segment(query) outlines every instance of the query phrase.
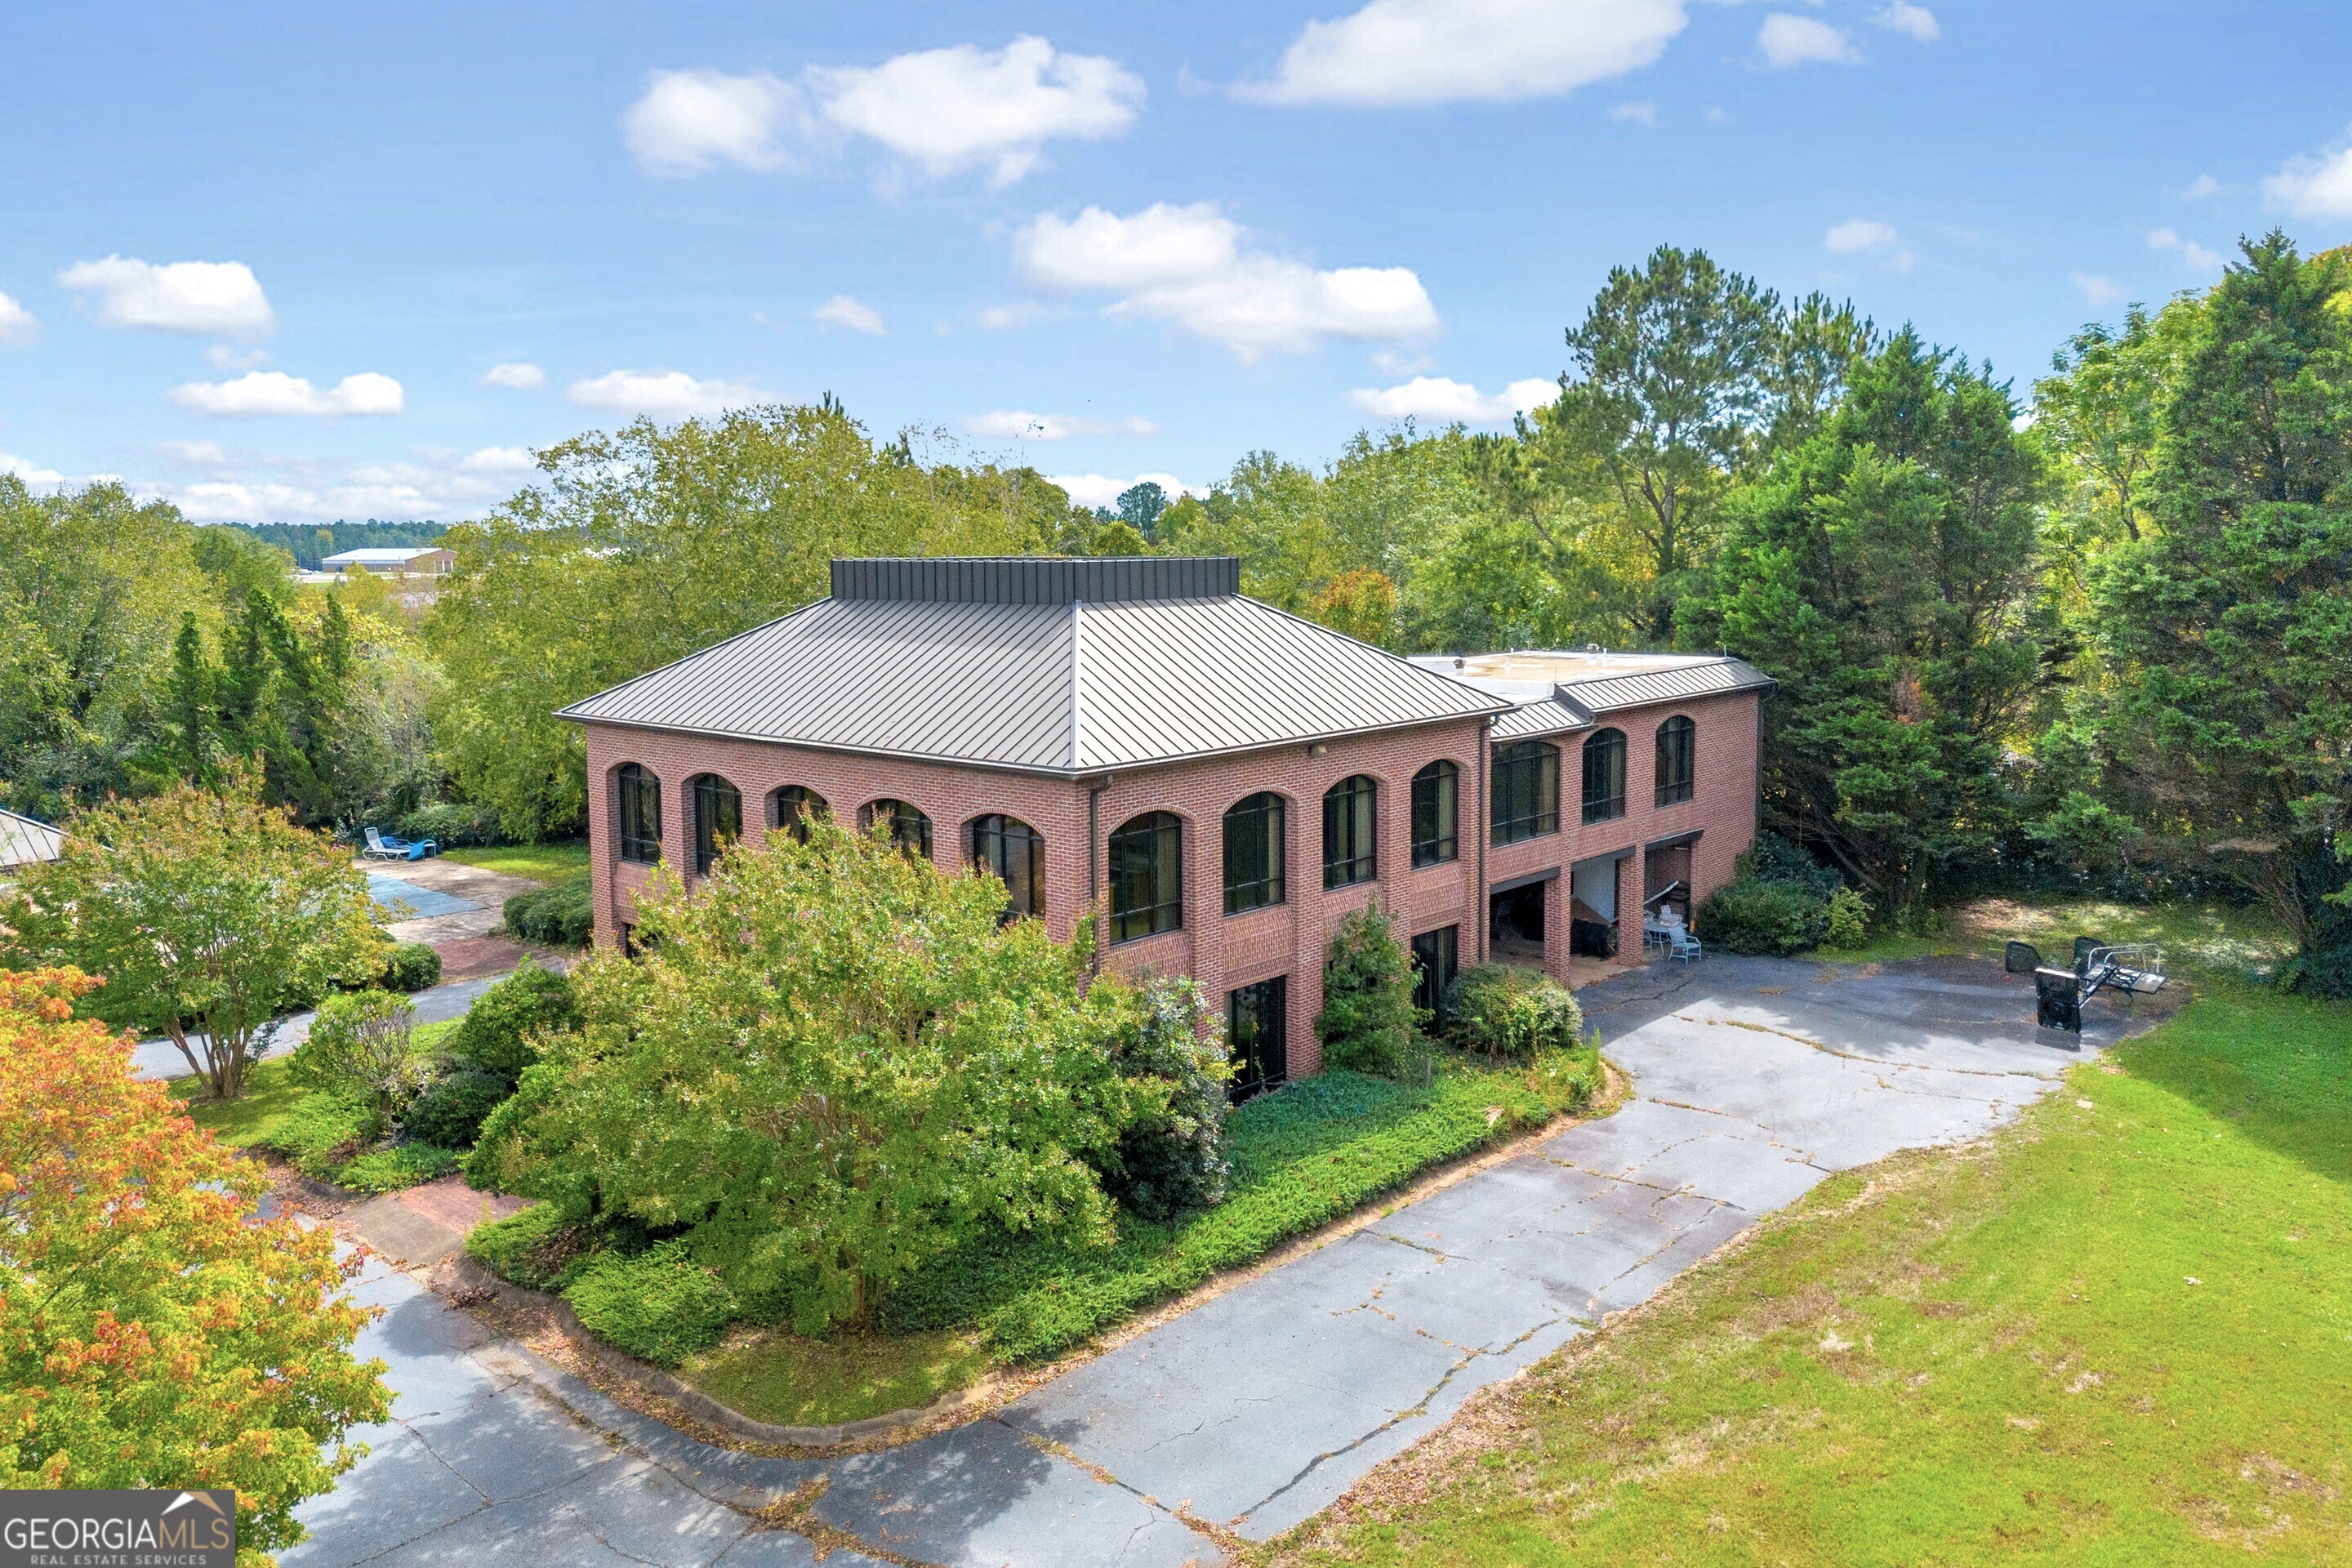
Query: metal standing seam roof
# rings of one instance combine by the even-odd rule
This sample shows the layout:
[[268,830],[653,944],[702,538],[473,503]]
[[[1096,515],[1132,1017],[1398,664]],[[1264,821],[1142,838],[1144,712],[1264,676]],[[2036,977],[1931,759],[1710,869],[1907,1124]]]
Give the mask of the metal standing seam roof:
[[[1606,713],[1632,708],[1651,706],[1773,686],[1771,679],[1741,659],[1717,656],[1658,656],[1659,668],[1557,682],[1549,696],[1524,701],[1496,720],[1494,738],[1505,742],[1591,729]],[[1639,656],[1617,656],[1620,662]]]
[[65,836],[61,830],[36,819],[0,808],[0,867],[12,867],[58,859],[62,853]]
[[1054,604],[828,598],[561,710],[571,720],[1072,775],[1503,712],[1509,705],[1470,686],[1239,595]]

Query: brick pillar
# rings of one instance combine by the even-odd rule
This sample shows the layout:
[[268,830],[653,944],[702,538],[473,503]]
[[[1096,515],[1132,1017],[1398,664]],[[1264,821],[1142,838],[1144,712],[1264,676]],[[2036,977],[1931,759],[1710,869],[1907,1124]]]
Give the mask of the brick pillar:
[[1559,875],[1544,883],[1545,973],[1563,985],[1572,985],[1572,961],[1570,948],[1570,928],[1572,900],[1571,866],[1562,865]]
[[1619,862],[1617,867],[1619,963],[1638,963],[1644,960],[1642,933],[1644,855],[1638,850]]

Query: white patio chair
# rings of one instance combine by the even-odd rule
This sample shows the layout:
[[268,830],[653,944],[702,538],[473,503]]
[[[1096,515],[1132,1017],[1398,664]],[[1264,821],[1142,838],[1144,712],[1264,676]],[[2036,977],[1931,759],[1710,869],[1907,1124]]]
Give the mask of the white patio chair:
[[365,847],[363,857],[370,859],[397,860],[406,858],[408,847],[406,844],[396,840],[388,844],[376,827],[370,826],[365,829]]

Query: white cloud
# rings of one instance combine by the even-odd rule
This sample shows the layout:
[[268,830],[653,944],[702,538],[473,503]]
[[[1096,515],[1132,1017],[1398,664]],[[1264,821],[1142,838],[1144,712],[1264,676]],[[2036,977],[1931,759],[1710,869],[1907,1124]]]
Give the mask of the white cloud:
[[64,288],[95,296],[100,322],[109,326],[219,336],[254,336],[268,332],[274,325],[274,313],[252,270],[243,262],[182,262],[159,265],[111,254],[101,260],[79,262],[57,275]]
[[[448,452],[422,454],[414,459],[359,464],[346,468],[288,459],[262,459],[250,470],[216,472],[195,483],[141,488],[172,500],[190,518],[203,521],[331,521],[356,517],[450,520],[479,516],[514,492],[517,474],[527,471],[529,453],[520,448],[488,448],[460,458]],[[526,461],[518,468],[511,459],[519,452]]]
[[1848,36],[1841,29],[1814,18],[1778,13],[1767,16],[1759,30],[1758,44],[1769,68],[1782,69],[1811,63],[1858,64],[1862,57]]
[[1351,16],[1309,22],[1286,51],[1271,80],[1237,89],[1240,96],[1263,102],[1370,107],[1516,100],[1558,95],[1653,64],[1687,22],[1683,0],[1372,0]]
[[1165,320],[1195,335],[1219,343],[1245,362],[1270,352],[1304,352],[1328,337],[1379,342],[1421,337],[1435,330],[1439,319],[1416,273],[1405,268],[1349,268],[1324,270],[1244,247],[1244,230],[1209,203],[1181,206],[1161,203],[1125,217],[1091,206],[1069,220],[1051,214],[1037,218],[1016,240],[1017,261],[1028,279],[1056,293],[1108,292],[1118,296],[1106,313]]
[[346,376],[331,389],[321,391],[308,380],[280,372],[254,372],[226,382],[186,384],[173,390],[171,397],[184,407],[220,416],[297,416],[323,417],[399,415],[404,409],[404,395],[400,382],[373,371]]
[[1559,395],[1558,382],[1543,378],[1529,378],[1513,382],[1493,395],[1481,394],[1475,385],[1444,377],[1418,376],[1396,386],[1352,390],[1347,395],[1353,405],[1380,418],[1393,420],[1412,419],[1433,424],[1489,425],[1507,422],[1514,416],[1550,404]]
[[58,471],[37,466],[28,460],[0,450],[0,474],[14,476],[28,485],[51,485],[64,483],[64,475]]
[[17,299],[0,290],[0,343],[20,343],[29,342],[37,334],[37,321]]
[[994,52],[969,45],[904,54],[868,68],[807,68],[792,82],[764,72],[739,76],[709,69],[654,72],[645,93],[623,116],[624,139],[641,167],[658,175],[701,174],[722,162],[761,172],[793,164],[824,140],[845,133],[871,139],[931,176],[984,165],[999,186],[1015,182],[1034,167],[1045,142],[1056,139],[1095,140],[1121,133],[1134,121],[1147,93],[1142,80],[1108,58],[1062,53],[1043,37],[1024,35]]
[[1120,494],[1138,484],[1149,481],[1159,484],[1171,500],[1182,495],[1204,493],[1170,473],[1139,473],[1124,479],[1095,474],[1046,476],[1048,482],[1059,487],[1078,505],[1089,507],[1109,507]]
[[1892,226],[1876,220],[1853,218],[1833,226],[1824,234],[1824,245],[1832,254],[1874,256],[1896,271],[1908,273],[1916,262],[1916,253],[1903,247],[1899,234]]
[[2190,201],[2208,200],[2219,195],[2221,191],[2221,184],[2210,174],[2201,174],[2182,192],[2182,199]]
[[835,296],[812,312],[813,318],[821,324],[839,327],[878,337],[887,335],[886,324],[879,311],[852,296],[845,294]]
[[157,444],[157,450],[170,459],[184,464],[201,467],[224,467],[229,460],[226,453],[218,443],[208,440],[166,440]]
[[959,423],[968,434],[990,438],[1058,441],[1077,437],[1150,437],[1159,433],[1160,426],[1138,415],[1111,419],[1032,413],[1021,410],[999,410],[964,417]]
[[537,364],[520,362],[511,362],[495,364],[480,377],[480,385],[518,390],[533,390],[542,387],[546,381],[545,372]]
[[700,69],[653,72],[646,93],[623,114],[624,141],[643,170],[659,175],[685,175],[705,172],[721,161],[755,170],[778,169],[793,160],[783,140],[806,116],[801,90],[764,72],[741,76]]
[[2095,308],[2103,308],[2122,299],[2126,290],[2105,276],[2077,271],[2070,274],[2071,280],[2082,291],[2088,303]]
[[1645,100],[1622,103],[1614,106],[1609,110],[1608,116],[1613,122],[1639,124],[1647,127],[1654,127],[1660,122],[1656,103]]
[[1011,184],[1033,168],[1045,142],[1058,138],[1096,140],[1121,133],[1133,122],[1145,98],[1145,83],[1109,58],[1058,53],[1045,38],[1025,35],[994,52],[966,45],[902,55],[872,68],[810,68],[807,85],[826,121],[839,129],[872,138],[934,176],[985,163],[994,184]]
[[977,323],[982,330],[994,331],[1013,330],[1028,324],[1037,319],[1043,312],[1035,303],[1024,301],[987,307],[979,311],[976,318]]
[[1906,35],[1921,43],[1931,43],[1940,37],[1940,26],[1933,12],[1923,6],[1902,0],[1895,1],[1872,16],[1872,19],[1881,26]]
[[457,466],[466,473],[499,474],[532,471],[537,466],[534,453],[526,447],[486,447],[466,457]]
[[2192,240],[2186,240],[2173,228],[2166,226],[2151,230],[2147,237],[2147,245],[2154,249],[2177,252],[2192,270],[2204,274],[2220,273],[2224,268],[2223,257]]
[[643,371],[617,369],[599,377],[572,382],[566,395],[574,405],[669,419],[714,415],[730,408],[771,401],[773,395],[745,383],[713,379],[701,381],[680,371]]
[[2263,179],[2263,191],[2270,205],[2300,218],[2318,220],[2352,219],[2352,136],[2317,155],[2298,155],[2288,160],[2279,172]]

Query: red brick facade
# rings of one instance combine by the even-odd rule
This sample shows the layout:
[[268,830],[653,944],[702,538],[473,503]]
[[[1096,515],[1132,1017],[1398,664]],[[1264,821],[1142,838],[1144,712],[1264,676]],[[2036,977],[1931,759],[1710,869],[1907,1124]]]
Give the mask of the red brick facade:
[[[674,867],[691,866],[688,781],[703,772],[724,776],[742,795],[745,840],[764,841],[770,792],[793,784],[815,791],[845,822],[877,798],[907,800],[931,819],[935,857],[947,865],[967,861],[972,819],[998,812],[1024,820],[1045,838],[1047,928],[1066,940],[1085,908],[1105,898],[1105,840],[1131,817],[1161,810],[1183,823],[1183,916],[1181,929],[1108,947],[1104,963],[1123,972],[1191,973],[1216,1002],[1235,987],[1287,975],[1289,1076],[1316,1072],[1322,1058],[1310,1023],[1320,1008],[1321,958],[1339,919],[1375,897],[1397,918],[1402,937],[1455,924],[1461,963],[1473,963],[1486,952],[1486,886],[1557,868],[1545,891],[1545,968],[1569,981],[1569,868],[1576,862],[1631,850],[1616,869],[1624,955],[1636,958],[1645,845],[1696,830],[1689,876],[1697,900],[1726,882],[1756,827],[1758,700],[1752,691],[1612,713],[1605,721],[1626,735],[1626,816],[1593,826],[1580,820],[1581,731],[1553,738],[1560,748],[1560,830],[1507,847],[1489,846],[1483,720],[1448,721],[1395,731],[1143,768],[1084,780],[877,758],[782,744],[726,741],[592,723],[585,726],[597,940],[612,942],[651,868],[616,859],[614,769],[634,761],[660,778],[663,856]],[[1230,917],[1223,914],[1222,821],[1226,807],[1260,790],[1286,798],[1286,901]],[[1360,773],[1377,781],[1378,875],[1374,881],[1326,892],[1322,874],[1322,796],[1332,784]],[[1417,870],[1410,866],[1410,789],[1414,773],[1438,758],[1460,769],[1456,859]],[[1679,712],[1696,723],[1696,798],[1666,808],[1654,807],[1654,735],[1660,722]],[[1092,878],[1086,848],[1093,822]]]

